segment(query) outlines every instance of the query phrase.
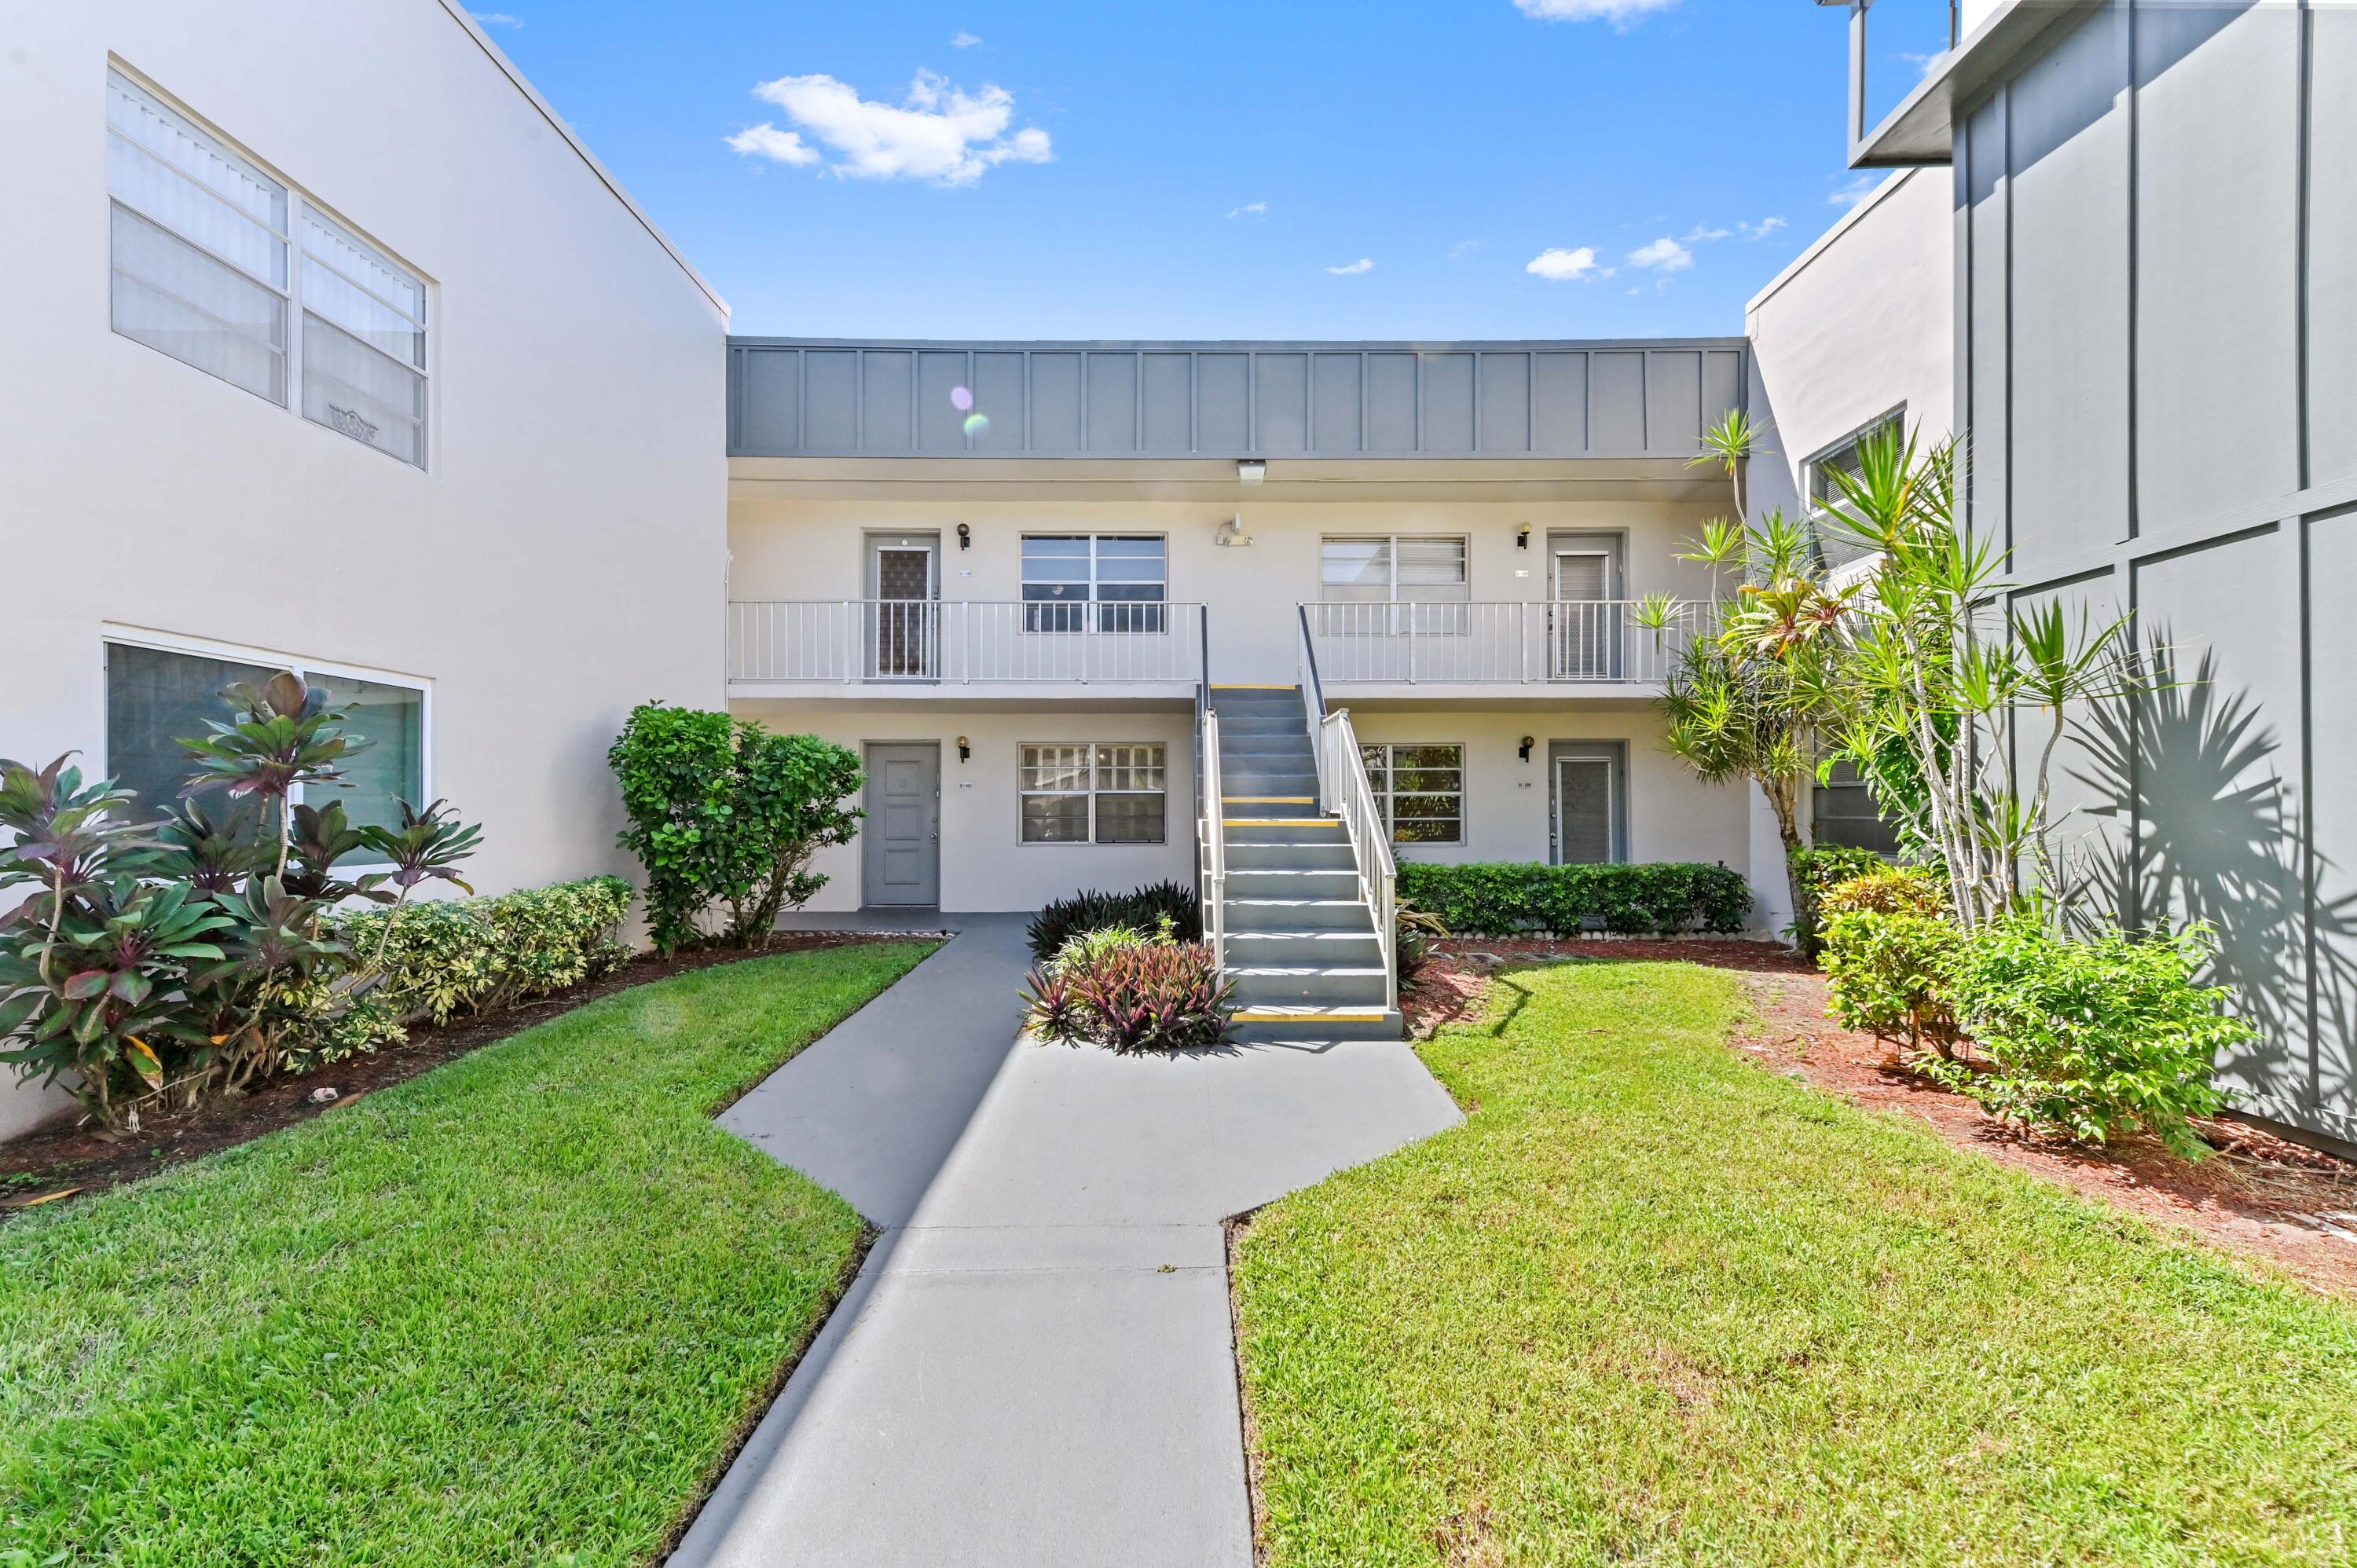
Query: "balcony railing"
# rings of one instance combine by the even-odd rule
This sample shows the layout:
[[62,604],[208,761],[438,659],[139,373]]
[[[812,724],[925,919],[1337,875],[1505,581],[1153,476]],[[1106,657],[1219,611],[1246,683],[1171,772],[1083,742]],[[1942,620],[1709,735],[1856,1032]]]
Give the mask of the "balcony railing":
[[1192,684],[1202,679],[1203,609],[1200,604],[1125,601],[927,601],[870,599],[836,601],[732,602],[729,607],[729,679],[748,682],[936,684],[1091,683]]
[[1485,603],[1319,603],[1304,606],[1318,670],[1325,683],[1456,684],[1657,683],[1665,679],[1694,639],[1709,607],[1696,603],[1676,606],[1661,629],[1643,624],[1635,600]]

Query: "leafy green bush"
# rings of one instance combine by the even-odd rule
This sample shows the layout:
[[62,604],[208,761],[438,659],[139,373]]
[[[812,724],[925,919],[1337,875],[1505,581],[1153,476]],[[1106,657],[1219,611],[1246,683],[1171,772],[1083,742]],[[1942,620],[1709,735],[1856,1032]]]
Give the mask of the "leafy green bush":
[[1805,957],[1816,958],[1822,950],[1824,912],[1820,904],[1824,891],[1837,883],[1886,868],[1890,864],[1875,851],[1851,846],[1820,844],[1796,851],[1789,857],[1792,882],[1800,906],[1786,934],[1797,940]]
[[1610,933],[1634,935],[1741,931],[1752,908],[1752,895],[1741,875],[1724,866],[1674,863],[1548,865],[1534,863],[1436,864],[1406,861],[1398,866],[1398,893],[1460,935],[1495,937],[1581,932],[1592,916]]
[[[231,803],[217,820],[192,798],[167,811],[105,779],[88,786],[65,757],[38,770],[0,759],[0,889],[30,883],[37,890],[0,918],[0,1058],[27,1079],[65,1082],[100,1121],[135,1128],[144,1109],[186,1110],[211,1092],[242,1090],[370,1027],[374,955],[356,951],[330,929],[331,911],[351,899],[400,907],[426,880],[461,882],[455,865],[473,854],[480,835],[434,801],[422,811],[401,801],[398,826],[351,825],[341,803],[296,805],[298,790],[322,798],[342,784],[344,765],[371,743],[345,736],[345,716],[292,671],[223,692],[234,715],[179,742],[192,763],[183,798],[220,789]],[[345,879],[336,863],[361,850],[388,868]]]
[[1841,915],[1864,912],[1935,917],[1946,912],[1946,894],[1944,879],[1921,867],[1880,865],[1872,870],[1832,884],[1819,895],[1819,908],[1827,920]]
[[810,860],[823,848],[851,841],[862,812],[848,803],[864,781],[858,757],[848,749],[810,736],[778,736],[724,713],[645,703],[635,710],[608,755],[630,822],[619,837],[646,868],[649,935],[665,953],[705,939],[709,919],[720,918],[722,940],[740,947],[766,941],[780,911],[806,902],[827,880],[809,870]]
[[1147,938],[1125,929],[1122,940],[1101,941],[1103,932],[1076,938],[1059,960],[1033,970],[1028,979],[1026,1026],[1043,1038],[1069,1044],[1094,1043],[1122,1054],[1215,1045],[1224,1036],[1232,983],[1222,982],[1209,948],[1198,942],[1178,943]]
[[1202,932],[1200,906],[1194,889],[1174,881],[1142,886],[1128,893],[1084,891],[1046,905],[1026,928],[1032,956],[1042,962],[1054,958],[1072,936],[1125,926],[1141,931],[1157,929],[1165,916],[1170,920],[1172,939],[1184,942],[1200,941]]
[[1953,982],[1956,1011],[1994,1070],[1961,1062],[1933,1062],[1926,1069],[1940,1081],[1971,1095],[1996,1116],[2090,1143],[2141,1128],[2189,1158],[2208,1152],[2187,1119],[2217,1113],[2227,1099],[2210,1080],[2220,1053],[2255,1037],[2250,1025],[2224,1014],[2229,991],[2196,983],[2195,976],[2215,953],[2211,929],[2198,925],[2172,939],[2135,939],[2114,929],[2083,940],[2064,937],[2037,917],[2018,915],[1983,926],[1964,941],[1955,960]]
[[1903,1040],[1912,1051],[1928,1047],[1943,1058],[1951,1052],[1959,1035],[1951,991],[1951,974],[1963,936],[1951,922],[1939,913],[1860,907],[1829,914],[1824,926],[1821,962],[1830,980],[1833,1015],[1846,1027],[1866,1030],[1887,1041]]
[[633,896],[630,883],[618,876],[603,876],[491,897],[412,905],[396,924],[382,911],[363,911],[337,918],[336,934],[361,952],[378,953],[383,978],[371,999],[399,1026],[425,1020],[439,1025],[460,1014],[492,1012],[609,972],[629,956],[617,933]]

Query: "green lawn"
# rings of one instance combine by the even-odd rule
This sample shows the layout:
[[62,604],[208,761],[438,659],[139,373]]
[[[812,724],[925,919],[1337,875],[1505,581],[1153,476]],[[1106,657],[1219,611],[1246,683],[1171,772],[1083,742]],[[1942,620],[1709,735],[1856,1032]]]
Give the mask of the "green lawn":
[[1686,965],[1595,962],[1507,975],[1490,1023],[1444,1031],[1423,1054],[1471,1114],[1465,1126],[1263,1210],[1240,1250],[1240,1339],[1274,1564],[2347,1563],[2357,1559],[2357,1315],[1957,1149],[1900,1118],[1874,1117],[1741,1060],[1722,1044],[1743,1003],[1731,976]]
[[914,965],[931,945],[910,942],[802,952],[708,969],[615,994],[344,1109],[134,1187],[0,1227],[0,1563],[546,1565],[640,1563],[662,1545],[844,1283],[863,1225],[846,1204],[718,1130],[708,1116]]

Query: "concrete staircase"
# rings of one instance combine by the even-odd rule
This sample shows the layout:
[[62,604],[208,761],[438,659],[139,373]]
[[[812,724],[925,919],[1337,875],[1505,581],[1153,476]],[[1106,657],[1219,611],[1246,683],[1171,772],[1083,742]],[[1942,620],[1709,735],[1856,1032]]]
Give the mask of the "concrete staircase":
[[1218,820],[1227,868],[1224,903],[1228,974],[1235,984],[1232,1037],[1242,1042],[1321,1045],[1341,1040],[1401,1038],[1401,1015],[1388,1004],[1389,987],[1372,913],[1363,895],[1351,844],[1340,820],[1319,814],[1316,757],[1302,694],[1296,687],[1213,686],[1210,695],[1219,721],[1222,797]]

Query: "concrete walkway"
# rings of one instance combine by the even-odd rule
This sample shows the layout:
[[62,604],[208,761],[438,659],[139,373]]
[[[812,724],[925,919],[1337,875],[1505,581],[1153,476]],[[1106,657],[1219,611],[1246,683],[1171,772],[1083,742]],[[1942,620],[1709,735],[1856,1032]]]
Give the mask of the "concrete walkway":
[[844,1195],[883,1230],[863,1271],[674,1556],[677,1568],[924,1564],[1249,1567],[1252,1556],[1221,1220],[1458,1122],[1457,1109],[1405,1044],[1358,1041],[1314,1052],[1271,1046],[1184,1057],[1132,1058],[1016,1041],[1025,951],[1019,918],[962,917],[956,940],[734,1106],[723,1123]]

